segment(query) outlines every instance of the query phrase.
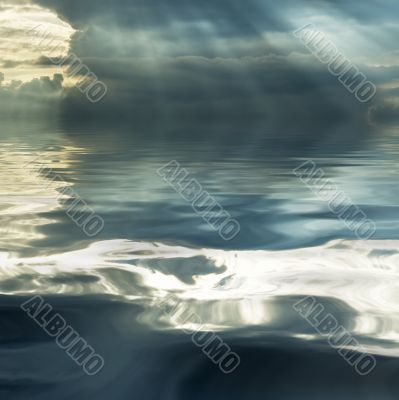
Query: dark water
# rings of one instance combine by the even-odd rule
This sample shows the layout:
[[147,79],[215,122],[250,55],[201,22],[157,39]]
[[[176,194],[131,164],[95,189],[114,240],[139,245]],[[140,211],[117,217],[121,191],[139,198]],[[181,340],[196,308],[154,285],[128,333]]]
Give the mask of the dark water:
[[[171,399],[396,399],[398,391],[399,295],[398,178],[399,137],[397,131],[363,130],[342,127],[331,132],[264,132],[261,127],[221,126],[139,127],[95,127],[54,129],[35,126],[20,127],[2,126],[1,141],[1,246],[0,393],[4,399]],[[98,375],[88,377],[20,307],[21,303],[39,293],[103,356],[106,365]],[[238,237],[226,242],[194,212],[189,204],[157,175],[156,170],[171,160],[176,160],[242,225]],[[308,294],[319,300],[378,362],[373,372],[361,377],[293,308],[293,304]],[[378,227],[371,240],[361,241],[291,171],[306,159],[313,159]],[[215,331],[240,357],[241,363],[233,373],[225,375],[195,345],[177,322],[163,313],[160,304],[170,295],[186,309],[200,315],[204,331]],[[51,180],[32,165],[50,167],[105,220],[104,230],[91,239],[65,215],[70,199],[58,196],[65,183]]]

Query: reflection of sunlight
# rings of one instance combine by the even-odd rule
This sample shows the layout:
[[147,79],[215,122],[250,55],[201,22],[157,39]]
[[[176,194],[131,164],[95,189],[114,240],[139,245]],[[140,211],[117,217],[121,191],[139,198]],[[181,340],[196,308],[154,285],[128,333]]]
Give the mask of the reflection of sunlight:
[[[144,307],[138,321],[158,329],[180,329],[193,326],[193,320],[179,320],[179,315],[186,313],[198,315],[203,330],[227,330],[256,326],[271,332],[291,333],[293,337],[310,339],[307,330],[311,329],[292,308],[294,299],[311,295],[336,305],[334,314],[340,324],[344,324],[360,340],[363,336],[368,351],[379,354],[399,356],[399,352],[390,350],[391,345],[399,343],[398,292],[398,245],[396,241],[370,241],[359,244],[354,241],[335,241],[319,247],[277,251],[231,251],[212,249],[195,249],[156,243],[134,242],[126,240],[108,240],[93,243],[83,249],[51,255],[28,258],[18,258],[7,252],[0,253],[0,294],[11,295],[33,294],[94,295],[109,295],[123,301],[136,303]],[[165,312],[164,303],[169,306],[178,305],[172,312]],[[193,281],[181,279],[191,274]],[[320,338],[311,330],[314,339]],[[352,312],[351,323],[347,323]]]
[[45,238],[37,230],[41,226],[57,222],[40,214],[45,213],[61,208],[59,200],[66,197],[58,192],[59,188],[70,185],[56,180],[51,181],[42,174],[39,170],[41,166],[63,168],[68,166],[70,157],[76,149],[64,147],[57,151],[51,150],[35,154],[31,154],[22,149],[16,150],[13,144],[1,143],[0,148],[0,174],[2,178],[2,183],[0,187],[0,218],[1,222],[0,229],[0,246],[7,249],[16,247],[20,248],[27,246],[30,241]]

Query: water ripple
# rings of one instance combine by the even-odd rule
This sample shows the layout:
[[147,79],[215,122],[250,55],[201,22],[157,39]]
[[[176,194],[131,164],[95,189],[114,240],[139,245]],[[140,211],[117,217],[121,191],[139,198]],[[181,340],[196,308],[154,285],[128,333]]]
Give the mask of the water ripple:
[[182,329],[173,316],[163,313],[160,306],[164,300],[171,297],[185,308],[198,314],[203,322],[203,329],[232,330],[252,328],[252,335],[259,328],[262,334],[279,332],[296,337],[306,337],[316,341],[317,335],[300,318],[292,308],[293,302],[302,296],[311,295],[320,299],[329,307],[333,307],[336,318],[374,353],[399,356],[399,351],[391,348],[399,343],[399,254],[397,241],[371,241],[363,242],[339,240],[317,247],[275,251],[233,251],[209,249],[198,249],[147,242],[136,242],[125,240],[97,241],[82,249],[58,254],[28,258],[18,258],[7,252],[0,253],[0,293],[6,295],[107,295],[129,303],[135,303],[143,307],[140,322],[154,329]]

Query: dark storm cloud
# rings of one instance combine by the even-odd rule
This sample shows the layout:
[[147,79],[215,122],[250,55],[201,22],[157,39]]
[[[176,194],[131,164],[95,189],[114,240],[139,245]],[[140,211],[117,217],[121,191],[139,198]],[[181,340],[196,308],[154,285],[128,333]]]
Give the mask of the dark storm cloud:
[[278,53],[282,50],[267,42],[262,36],[262,31],[283,32],[290,29],[290,25],[279,16],[280,10],[271,3],[269,5],[259,0],[249,0],[244,3],[237,0],[206,0],[201,2],[181,0],[168,0],[160,2],[153,0],[125,0],[113,1],[107,0],[78,2],[74,0],[68,1],[57,1],[37,0],[39,4],[54,9],[60,17],[76,28],[82,29],[84,33],[77,33],[72,43],[72,51],[84,56],[105,58],[116,57],[167,56],[199,55],[207,57],[217,57],[255,55],[261,55],[272,52]]
[[369,114],[370,122],[376,125],[383,126],[399,126],[399,89],[396,89],[396,93],[398,97],[385,100],[374,106],[370,110]]
[[341,0],[312,0],[312,3],[316,5],[320,5],[327,11],[334,13],[340,12],[349,18],[353,18],[360,23],[366,24],[383,20],[384,21],[397,21],[397,16],[399,12],[399,3],[395,0],[373,0],[361,1],[357,0],[353,1]]
[[35,118],[35,119],[56,117],[58,113],[58,106],[60,103],[60,97],[63,90],[62,84],[63,80],[63,76],[59,74],[54,74],[53,79],[46,76],[24,83],[17,81],[13,81],[8,85],[3,85],[4,74],[0,72],[0,114],[3,120],[8,119],[13,120],[21,118]]
[[313,14],[335,15],[345,19],[353,19],[360,23],[366,23],[381,21],[396,21],[397,12],[399,12],[399,3],[395,0],[371,0],[365,1],[329,0],[287,0],[283,2],[279,2],[256,0],[206,0],[200,1],[188,0],[165,0],[161,2],[157,0],[87,0],[83,2],[79,0],[35,0],[40,4],[54,9],[68,21],[77,26],[82,26],[101,21],[121,25],[141,27],[164,27],[176,21],[182,21],[189,23],[196,21],[202,21],[215,25],[218,29],[218,34],[236,35],[257,34],[260,26],[268,31],[283,31],[291,26],[287,21],[287,15],[294,12],[299,15],[301,11],[308,9],[313,10]]
[[[60,17],[81,30],[72,38],[71,49],[108,86],[108,95],[100,102],[92,105],[78,90],[70,90],[62,101],[63,115],[70,121],[97,118],[122,121],[136,121],[143,118],[172,120],[185,119],[236,121],[240,119],[262,121],[265,127],[281,129],[307,129],[323,126],[338,126],[344,121],[365,122],[369,105],[360,104],[306,49],[291,33],[304,18],[318,16],[336,24],[334,30],[354,25],[360,26],[367,25],[368,33],[378,35],[381,21],[392,21],[391,12],[397,8],[393,0],[371,0],[365,3],[336,0],[314,1],[288,0],[284,3],[256,0],[205,0],[200,2],[191,0],[117,0],[35,0],[38,4],[54,9]],[[369,67],[357,65],[378,84],[385,84],[395,79],[396,67]],[[384,45],[391,50],[396,45],[393,38],[384,39]],[[47,62],[42,58],[38,61],[42,66]]]
[[64,116],[69,120],[75,118],[79,121],[89,118],[98,119],[130,120],[163,118],[181,120],[194,119],[198,120],[263,121],[265,128],[289,128],[308,129],[314,126],[337,124],[344,119],[361,121],[366,114],[367,107],[360,103],[321,67],[315,68],[307,67],[306,73],[295,65],[284,58],[272,57],[238,59],[208,59],[200,57],[181,57],[175,58],[151,60],[121,61],[115,63],[110,60],[86,60],[87,64],[108,85],[108,93],[100,103],[92,104],[76,90],[71,90],[63,101]]
[[201,1],[173,0],[167,0],[160,2],[156,0],[88,0],[84,1],[76,0],[36,0],[39,4],[54,9],[70,23],[76,26],[82,26],[99,22],[138,28],[159,27],[164,28],[171,25],[176,21],[191,23],[199,21],[216,26],[218,35],[250,35],[259,33],[256,28],[258,24],[270,30],[282,30],[282,24],[276,17],[275,8],[279,9],[281,6],[274,6],[272,2],[265,10],[265,2],[258,0],[248,0],[244,2],[237,0],[205,0]]
[[348,121],[360,123],[365,120],[367,107],[360,103],[327,73],[320,67],[307,66],[307,74],[284,57],[271,56],[262,58],[230,59],[217,59],[211,60],[199,57],[187,57],[151,60],[129,61],[119,61],[115,66],[111,60],[104,60],[89,64],[110,87],[107,96],[99,103],[91,104],[77,91],[71,91],[62,103],[65,119],[69,121],[75,120],[79,121],[104,119],[136,123],[141,120],[161,123],[196,121],[201,123],[222,122],[229,127],[241,122],[250,123],[262,123],[264,136],[286,130],[307,131],[328,126],[333,127]]

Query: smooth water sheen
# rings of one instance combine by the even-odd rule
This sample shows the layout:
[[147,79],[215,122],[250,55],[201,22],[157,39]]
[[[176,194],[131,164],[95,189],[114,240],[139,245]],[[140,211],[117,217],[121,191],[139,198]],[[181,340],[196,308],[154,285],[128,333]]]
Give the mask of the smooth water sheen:
[[[193,400],[198,399],[396,399],[399,388],[399,236],[398,179],[399,137],[396,131],[367,132],[358,140],[345,133],[332,136],[315,133],[313,142],[303,143],[303,135],[294,132],[283,137],[259,129],[187,128],[170,132],[151,128],[54,129],[33,127],[3,127],[0,142],[1,195],[0,200],[0,286],[1,302],[0,393],[7,399],[121,399]],[[33,294],[42,294],[105,359],[105,369],[96,377],[88,377],[18,306]],[[294,303],[306,295],[315,296],[368,351],[377,357],[377,368],[368,377],[360,377],[293,308]],[[291,171],[307,159],[313,160],[377,225],[376,234],[368,241],[360,241]],[[241,224],[241,233],[228,243],[192,210],[190,205],[156,174],[158,168],[175,159]],[[224,375],[193,343],[176,320],[162,312],[161,302],[169,296],[200,316],[204,330],[216,330],[241,358],[241,365],[232,375]],[[103,231],[94,238],[87,237],[64,212],[72,199],[59,194],[63,184],[40,173],[40,165],[52,168],[106,221]]]

